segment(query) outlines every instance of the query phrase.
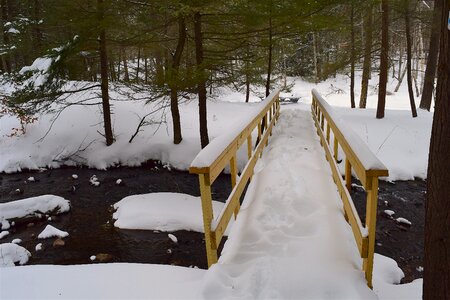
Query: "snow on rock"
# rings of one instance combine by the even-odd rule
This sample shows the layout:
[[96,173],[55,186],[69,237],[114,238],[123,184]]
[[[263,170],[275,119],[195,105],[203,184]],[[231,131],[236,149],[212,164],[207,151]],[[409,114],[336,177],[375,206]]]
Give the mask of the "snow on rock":
[[26,180],[30,182],[34,182],[35,180],[35,178],[34,177],[30,177]]
[[22,240],[18,238],[13,240],[12,241],[11,243],[15,244],[19,244],[23,241]]
[[[30,252],[24,248],[16,244],[12,243],[5,243],[0,245],[0,267],[10,267],[14,266],[17,261],[21,265],[26,264],[31,256]],[[3,284],[4,278],[2,275],[2,289],[4,288]],[[4,273],[1,270],[0,273]]]
[[404,275],[403,271],[398,266],[395,260],[385,256],[375,253],[374,260],[373,280],[374,290],[380,300],[397,299],[407,299],[411,300],[418,299],[416,300],[422,299],[422,288],[423,280],[419,279],[407,284],[399,284]]
[[[7,268],[1,269],[1,299],[8,299],[116,299],[198,299],[198,292],[205,270],[165,265],[114,263],[107,264],[97,264],[62,266],[52,265],[42,265],[26,266],[18,268]],[[26,282],[26,288],[23,287]]]
[[116,181],[116,185],[118,185],[122,184],[122,179],[117,179]]
[[0,229],[6,230],[10,228],[12,224],[10,224],[8,220],[4,219],[1,219],[0,217],[0,225],[1,225]]
[[91,185],[95,186],[99,186],[100,184],[100,183],[96,175],[93,175],[89,180],[89,181],[91,184]]
[[78,175],[76,174],[72,174],[72,178],[74,179],[78,179]]
[[384,210],[384,213],[390,217],[391,217],[396,213],[392,210]]
[[90,260],[93,261],[95,261],[96,257],[97,256],[93,255],[91,257],[90,255]]
[[58,214],[66,212],[70,210],[70,201],[58,196],[52,195],[43,195],[41,196],[33,197],[15,201],[0,204],[0,220],[2,221],[14,218],[20,218],[33,215],[38,216],[50,212],[54,212]]
[[45,228],[38,236],[39,239],[44,239],[52,237],[56,237],[63,238],[68,236],[69,234],[66,232],[58,229],[51,225],[47,225]]
[[173,242],[176,243],[178,243],[178,240],[176,236],[172,234],[168,234],[169,239]]
[[401,217],[400,217],[396,219],[397,222],[403,224],[405,224],[411,226],[412,224],[410,221],[405,218]]
[[[123,229],[134,229],[153,230],[168,231],[187,230],[199,232],[204,232],[203,224],[201,202],[200,197],[195,197],[190,195],[177,193],[152,193],[129,196],[114,204],[116,211],[113,215],[115,221],[114,226]],[[213,206],[214,216],[218,216],[222,209],[224,204],[213,200]]]
[[7,236],[9,235],[9,231],[3,231],[1,232],[0,233],[0,239],[2,239]]
[[38,243],[35,247],[35,251],[38,252],[36,251],[41,251],[43,247],[42,243]]

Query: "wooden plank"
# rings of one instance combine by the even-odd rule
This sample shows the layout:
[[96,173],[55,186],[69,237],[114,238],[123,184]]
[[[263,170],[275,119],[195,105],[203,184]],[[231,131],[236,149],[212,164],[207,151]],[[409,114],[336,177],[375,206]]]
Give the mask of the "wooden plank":
[[352,175],[352,169],[350,161],[346,157],[345,162],[345,175],[346,187],[348,191],[351,191]]
[[217,262],[217,243],[216,243],[211,230],[211,222],[213,219],[212,201],[211,190],[211,186],[207,183],[205,177],[207,176],[204,174],[199,174],[199,181],[201,197],[202,210],[205,238],[205,245],[206,249],[207,257],[208,268],[213,264]]
[[368,251],[368,256],[364,259],[363,264],[363,269],[365,272],[365,276],[368,286],[372,289],[372,278],[373,268],[374,252],[375,244],[376,222],[377,211],[378,189],[378,177],[372,177],[369,179],[372,183],[372,189],[367,191],[366,218],[366,226],[369,232]]

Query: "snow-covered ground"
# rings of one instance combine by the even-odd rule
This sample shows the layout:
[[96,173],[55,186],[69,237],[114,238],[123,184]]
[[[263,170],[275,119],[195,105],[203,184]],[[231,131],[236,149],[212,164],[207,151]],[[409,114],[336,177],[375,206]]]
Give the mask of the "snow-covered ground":
[[394,260],[376,256],[374,278],[374,292],[367,287],[361,267],[361,261],[351,230],[342,215],[342,204],[332,180],[331,175],[306,105],[299,105],[300,109],[288,109],[283,112],[273,134],[272,139],[262,158],[258,163],[239,215],[232,229],[219,261],[208,271],[181,267],[127,264],[116,264],[81,266],[32,266],[0,269],[1,298],[60,298],[64,299],[77,298],[149,298],[158,299],[165,298],[244,299],[269,298],[374,299],[378,296],[382,299],[397,299],[402,296],[412,299],[421,299],[421,285],[419,280],[407,285],[396,285],[403,275]]
[[[0,117],[0,172],[15,172],[25,168],[36,169],[43,167],[57,167],[63,164],[71,165],[80,164],[101,169],[116,165],[137,166],[150,159],[159,160],[178,169],[186,170],[200,149],[197,100],[193,99],[180,105],[183,140],[180,145],[173,145],[171,119],[167,103],[156,102],[148,105],[134,101],[124,101],[123,97],[112,91],[113,124],[116,141],[112,146],[106,148],[103,137],[97,132],[103,132],[100,106],[72,106],[63,111],[57,120],[51,125],[54,115],[43,115],[33,124],[28,125],[26,134],[16,137],[7,137],[11,132],[11,128],[20,126],[18,120],[10,116]],[[336,110],[337,114],[354,129],[388,168],[390,172],[389,180],[407,180],[415,177],[426,178],[428,152],[432,118],[432,113],[418,109],[418,118],[411,117],[406,86],[403,84],[398,92],[387,96],[385,119],[379,120],[375,118],[375,112],[377,95],[375,89],[377,78],[374,74],[371,81],[367,103],[368,110],[350,109],[349,78],[343,74],[315,85],[298,78],[288,78],[294,83],[292,93],[300,97],[300,102],[311,103],[311,89],[316,88]],[[228,88],[217,89],[212,100],[208,102],[208,121],[210,140],[222,135],[230,129],[230,124],[237,124],[253,113],[258,106],[257,103],[243,103],[245,96]],[[144,127],[131,144],[128,142],[142,116],[160,107],[164,107],[148,117],[154,124]],[[75,102],[91,97],[93,91],[69,100]],[[397,81],[391,79],[388,90],[393,91]],[[241,167],[245,158],[244,151],[238,158]],[[359,85],[356,85],[356,100],[359,101]],[[40,140],[51,126],[53,127],[44,140]],[[258,97],[252,95],[251,102],[258,101]]]

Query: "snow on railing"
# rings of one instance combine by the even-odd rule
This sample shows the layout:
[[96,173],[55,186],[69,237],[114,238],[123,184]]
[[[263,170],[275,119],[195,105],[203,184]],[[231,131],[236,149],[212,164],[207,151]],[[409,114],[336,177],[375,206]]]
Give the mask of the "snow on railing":
[[[262,102],[248,118],[234,125],[227,133],[216,138],[206,147],[200,151],[191,164],[189,172],[199,175],[199,180],[201,196],[206,249],[207,255],[208,267],[217,262],[217,249],[233,214],[236,216],[240,208],[240,198],[248,182],[253,174],[254,167],[264,148],[268,143],[269,136],[272,134],[272,129],[279,116],[280,109],[279,98],[279,90],[275,90]],[[211,186],[216,179],[228,164],[230,167],[232,190],[218,218],[214,219],[212,208],[212,203]],[[248,161],[239,177],[237,175],[237,152],[244,143],[247,143],[247,147]],[[258,138],[254,147],[252,140],[252,133],[257,128]]]
[[[317,91],[313,88],[312,93],[312,114],[321,143],[325,150],[327,160],[329,161],[332,172],[333,178],[338,188],[339,193],[343,203],[345,217],[350,224],[361,256],[363,259],[363,268],[368,286],[372,288],[372,280],[373,262],[375,241],[376,221],[378,194],[378,177],[384,176],[388,176],[388,171],[381,161],[377,158],[355,132],[340,120],[331,107]],[[361,182],[367,194],[365,227],[363,226],[350,195],[352,175],[352,167],[356,176]],[[338,166],[338,159],[339,145],[345,155],[345,183],[340,173]],[[330,139],[333,136],[333,151],[331,150]]]

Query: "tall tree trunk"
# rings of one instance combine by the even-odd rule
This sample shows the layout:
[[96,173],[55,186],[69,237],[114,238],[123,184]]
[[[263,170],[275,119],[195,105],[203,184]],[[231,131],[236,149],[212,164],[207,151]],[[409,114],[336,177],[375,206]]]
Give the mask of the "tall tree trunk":
[[433,19],[430,37],[429,49],[426,67],[424,82],[423,91],[419,108],[430,111],[431,107],[432,98],[434,87],[434,83],[436,72],[436,68],[438,56],[439,48],[439,32],[441,15],[442,1],[434,1]]
[[272,22],[272,17],[270,14],[269,21],[269,36],[268,55],[268,61],[267,70],[266,85],[265,84],[266,91],[265,89],[266,98],[270,93],[271,78],[272,66],[272,59],[273,45],[273,41]]
[[320,68],[318,58],[318,46],[317,41],[316,34],[314,31],[312,36],[313,40],[313,50],[315,75],[315,83],[318,84],[320,80],[321,75],[320,74]]
[[136,75],[135,80],[137,84],[139,81],[140,64],[141,56],[141,49],[139,46],[138,48],[137,65],[136,71]]
[[[8,0],[1,0],[2,11],[3,31],[3,42],[6,48],[9,46],[10,42],[9,35],[7,31],[5,30],[4,25],[5,23],[9,22],[8,5]],[[11,73],[12,69],[11,64],[10,53],[6,53],[2,55],[5,67],[5,69],[7,73]]]
[[144,81],[146,85],[148,82],[148,62],[147,51],[144,50]]
[[351,3],[351,13],[350,17],[351,29],[351,62],[350,87],[351,108],[355,108],[355,95],[354,91],[355,81],[355,62],[356,58],[355,41],[355,36],[354,15],[354,0],[352,0]]
[[450,299],[450,203],[449,199],[450,191],[450,102],[450,59],[448,53],[450,53],[450,31],[447,27],[447,20],[449,16],[450,0],[436,0],[442,3],[440,31],[440,53],[445,54],[439,56],[437,93],[430,146],[427,180],[427,200],[425,204],[426,213],[425,222],[424,280],[423,291],[423,299],[427,300],[438,299]]
[[[102,103],[103,113],[106,144],[108,146],[114,142],[111,124],[111,116],[109,99],[109,95],[108,72],[108,60],[107,56],[106,35],[106,31],[103,27],[100,29],[99,40],[100,63],[101,77],[101,85]],[[104,18],[104,13],[103,0],[97,0],[97,6],[99,17],[99,21],[102,22]]]
[[372,48],[372,22],[373,8],[370,2],[370,6],[364,18],[364,33],[365,39],[364,52],[363,73],[362,73],[361,92],[359,105],[359,108],[366,108],[367,101],[368,87],[369,80],[371,71],[371,64],[372,54],[371,56]]
[[123,70],[124,70],[124,80],[125,82],[129,82],[130,80],[128,68],[127,59],[126,51],[125,51],[123,47],[121,50],[122,50]]
[[204,69],[203,60],[204,59],[203,52],[203,44],[202,29],[201,16],[200,12],[194,12],[194,34],[195,46],[196,60],[198,76],[198,85],[197,83],[199,102],[199,112],[200,134],[201,146],[202,148],[206,147],[209,143],[208,131],[207,124],[207,106],[206,77]]
[[410,24],[410,7],[409,0],[404,0],[404,15],[405,23],[406,39],[407,43],[406,47],[407,53],[407,76],[408,90],[410,102],[412,117],[417,117],[417,113],[416,108],[412,83],[412,66],[411,68],[412,62],[412,46]]
[[376,118],[380,119],[384,118],[386,97],[386,93],[388,73],[388,62],[389,40],[388,32],[389,28],[389,7],[388,0],[382,0],[381,4],[382,12],[382,39],[381,44],[380,63],[379,86],[378,100]]
[[171,111],[173,126],[173,140],[174,144],[178,144],[182,141],[182,137],[180,116],[178,104],[178,84],[180,81],[178,73],[184,47],[186,38],[186,30],[185,21],[183,16],[178,16],[178,22],[179,30],[177,47],[172,59],[171,74],[171,80],[169,80],[170,84]]

